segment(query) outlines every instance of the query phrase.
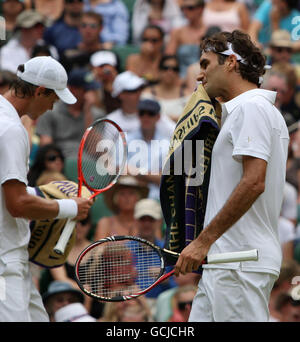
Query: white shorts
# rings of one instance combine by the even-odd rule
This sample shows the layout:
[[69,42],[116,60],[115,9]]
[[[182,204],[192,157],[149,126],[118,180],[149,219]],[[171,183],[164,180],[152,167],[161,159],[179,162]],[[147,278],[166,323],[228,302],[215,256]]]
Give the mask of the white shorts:
[[247,272],[238,270],[216,269],[205,269],[198,286],[198,290],[194,298],[189,320],[189,322],[265,322],[269,321],[269,311],[268,307],[270,294],[277,277],[274,275],[266,273],[261,273]]
[[41,296],[33,282],[28,262],[12,262],[4,263],[0,258],[0,322],[49,322],[49,317],[43,305]]

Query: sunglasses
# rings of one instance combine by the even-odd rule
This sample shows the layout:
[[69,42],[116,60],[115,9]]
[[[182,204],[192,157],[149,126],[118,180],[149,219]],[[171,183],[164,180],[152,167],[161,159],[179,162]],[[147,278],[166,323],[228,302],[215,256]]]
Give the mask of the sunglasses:
[[146,38],[142,38],[142,42],[149,42],[153,43],[153,44],[161,41],[161,39],[157,38],[148,38],[144,37]]
[[97,29],[100,27],[96,24],[90,23],[83,23],[79,26],[81,26],[81,28],[86,28],[88,27],[93,29]]
[[167,71],[168,70],[174,71],[175,72],[179,72],[179,67],[177,66],[171,66],[163,65],[162,67],[161,65],[161,70]]
[[80,3],[84,1],[82,0],[65,0],[65,2],[71,4],[71,3],[80,2]]
[[46,157],[46,161],[48,161],[52,162],[56,160],[57,159],[62,159],[60,155],[56,155],[52,154],[54,155],[50,155]]
[[147,116],[153,117],[157,115],[157,114],[156,112],[146,111],[140,111],[139,114],[140,117],[143,117],[145,115],[149,115]]
[[186,5],[188,6],[181,6],[181,10],[183,11],[186,10],[191,11],[195,9],[200,7],[200,5],[188,5],[190,6]]
[[292,48],[284,47],[273,47],[273,48],[276,52],[281,53],[285,51],[285,52],[292,53]]
[[187,301],[185,302],[178,302],[178,309],[181,311],[185,310],[186,306],[186,305],[190,305],[190,306],[192,305],[192,301]]

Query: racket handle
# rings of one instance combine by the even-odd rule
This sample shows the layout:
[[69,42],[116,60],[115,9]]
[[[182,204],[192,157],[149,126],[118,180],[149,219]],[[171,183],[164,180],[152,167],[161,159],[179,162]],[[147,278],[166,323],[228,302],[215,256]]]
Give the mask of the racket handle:
[[66,246],[74,230],[76,223],[76,221],[69,218],[64,228],[56,245],[54,248],[54,252],[60,255],[64,254]]
[[207,256],[207,264],[224,263],[236,262],[247,261],[257,261],[258,259],[258,252],[257,248],[252,250],[243,251],[235,252],[222,253],[216,254],[212,254]]

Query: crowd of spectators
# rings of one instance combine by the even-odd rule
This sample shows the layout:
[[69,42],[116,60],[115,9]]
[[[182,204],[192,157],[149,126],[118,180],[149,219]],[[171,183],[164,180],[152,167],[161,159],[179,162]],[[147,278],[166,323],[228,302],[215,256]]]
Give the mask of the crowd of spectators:
[[[36,122],[22,118],[30,139],[31,153],[30,157],[29,186],[39,186],[53,180],[67,179],[77,181],[75,170],[78,146],[84,131],[94,120],[107,116],[118,123],[126,133],[131,149],[128,157],[133,156],[141,146],[148,153],[140,155],[138,164],[129,161],[126,173],[111,190],[99,196],[89,218],[77,224],[77,239],[65,265],[51,270],[33,267],[33,273],[51,321],[86,321],[93,322],[114,321],[168,321],[172,322],[187,321],[192,301],[200,275],[194,274],[172,278],[148,295],[123,303],[99,303],[81,293],[74,279],[74,265],[79,252],[94,240],[111,235],[137,235],[163,246],[165,225],[160,211],[159,185],[163,161],[168,151],[168,144],[177,121],[190,96],[197,86],[201,40],[215,32],[239,29],[249,34],[257,46],[262,50],[271,69],[266,71],[261,87],[277,92],[276,105],[286,120],[290,135],[285,194],[278,230],[283,253],[282,272],[273,289],[270,300],[271,322],[300,321],[300,150],[300,26],[300,1],[294,0],[3,0],[1,4],[0,39],[0,94],[4,93],[15,78],[17,66],[36,56],[47,55],[59,60],[67,70],[69,87],[78,100],[73,106],[60,102]],[[165,142],[154,146],[153,141]]]

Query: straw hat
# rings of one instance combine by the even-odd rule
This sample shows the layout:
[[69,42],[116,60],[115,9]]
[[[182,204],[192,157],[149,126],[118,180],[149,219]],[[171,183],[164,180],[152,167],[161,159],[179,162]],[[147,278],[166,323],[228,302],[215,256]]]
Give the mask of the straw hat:
[[135,177],[127,175],[124,175],[119,177],[117,182],[112,188],[105,192],[104,193],[104,200],[107,206],[111,211],[115,212],[119,211],[117,206],[114,202],[114,199],[117,192],[122,188],[128,188],[128,187],[136,189],[140,195],[140,199],[145,198],[147,198],[149,191],[149,190],[148,186],[143,183],[138,182],[138,181]]

